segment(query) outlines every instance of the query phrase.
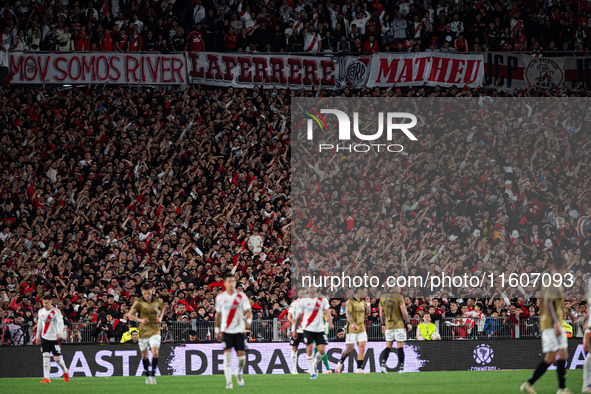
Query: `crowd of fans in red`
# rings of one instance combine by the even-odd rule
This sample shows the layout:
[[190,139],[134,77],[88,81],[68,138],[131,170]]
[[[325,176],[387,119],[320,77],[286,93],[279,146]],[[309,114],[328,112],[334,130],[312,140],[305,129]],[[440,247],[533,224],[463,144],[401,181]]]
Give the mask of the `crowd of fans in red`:
[[[210,321],[214,316],[214,298],[222,287],[222,275],[237,264],[239,284],[248,295],[258,320],[285,316],[290,300],[290,220],[290,96],[314,94],[308,91],[191,87],[179,92],[158,89],[99,86],[62,90],[45,86],[40,88],[5,88],[0,96],[0,221],[0,316],[16,324],[32,324],[43,294],[53,294],[68,323],[103,322],[120,325],[116,337],[128,325],[124,319],[143,281],[153,281],[170,311],[166,321]],[[131,50],[132,35],[156,36],[173,50],[226,49],[223,36],[232,24],[253,28],[234,50],[258,50],[252,43],[265,43],[268,36],[271,50],[287,50],[284,29],[296,31],[292,19],[305,18],[307,29],[317,28],[322,34],[340,24],[349,41],[357,19],[369,15],[366,34],[379,26],[381,11],[379,3],[363,4],[282,4],[210,3],[200,1],[104,2],[76,2],[5,2],[2,10],[4,30],[0,40],[5,50],[61,50],[61,40],[53,41],[53,36],[64,36],[73,43],[65,50]],[[459,17],[466,21],[470,48],[477,41],[494,49],[487,29],[512,32],[517,17],[523,28],[547,35],[537,20],[548,18],[548,23],[587,29],[584,10],[554,2],[546,8],[534,9],[521,2],[502,9],[500,4],[464,3],[464,7],[428,1],[421,5],[407,3],[383,4],[389,16],[423,20],[421,50]],[[551,226],[542,228],[532,247],[532,221],[515,236],[510,232],[503,235],[514,244],[524,244],[523,253],[531,258],[547,251],[546,238],[567,245],[576,261],[590,260],[591,241],[577,236],[574,226],[578,218],[591,212],[588,190],[589,156],[581,156],[589,142],[579,130],[546,137],[546,142],[562,141],[548,149],[554,157],[580,158],[580,164],[569,162],[557,170],[571,173],[551,206],[535,207]],[[327,91],[323,95],[364,96],[453,96],[508,95],[500,90],[423,88]],[[511,313],[511,308],[536,314],[536,302],[497,299],[483,300],[485,315]],[[577,42],[560,28],[547,30],[558,37],[529,36],[549,47],[554,38],[572,49]],[[433,302],[429,299],[408,299],[412,315],[419,320]],[[531,90],[518,95],[586,96],[584,89],[547,92]],[[204,37],[205,46],[197,49],[182,29],[188,27]],[[434,309],[437,316],[450,312],[450,300],[440,300]],[[332,300],[334,318],[343,319],[344,311],[339,300]],[[475,239],[462,236],[456,241],[461,248],[467,248]],[[280,29],[282,40],[273,40],[266,26]],[[586,309],[584,301],[574,301],[572,308],[582,315]],[[406,27],[396,41],[415,40]],[[105,48],[105,37],[125,44]],[[479,34],[472,30],[480,19],[484,24]],[[184,42],[176,48],[171,30]],[[86,35],[87,44],[78,46],[79,36]],[[462,185],[448,184],[454,195]],[[440,49],[445,37],[432,44]],[[368,322],[378,317],[373,311]],[[540,187],[551,187],[546,180]]]
[[575,0],[569,1],[550,0],[543,2],[526,0],[506,2],[482,1],[451,2],[439,0],[414,1],[406,0],[390,0],[367,2],[337,0],[328,2],[295,0],[271,1],[217,0],[23,0],[15,2],[5,1],[0,10],[1,19],[0,49],[19,51],[60,51],[175,52],[188,51],[309,52],[358,53],[424,51],[464,52],[503,51],[564,51],[583,55],[588,51],[590,22],[588,2]]
[[[290,134],[290,95],[312,95],[303,91],[259,89],[209,89],[195,85],[181,92],[154,89],[93,86],[60,91],[56,88],[9,88],[0,97],[0,126],[4,131],[1,141],[0,214],[3,225],[0,234],[0,314],[5,318],[33,322],[43,294],[53,294],[67,322],[94,322],[114,319],[125,328],[124,316],[137,295],[140,284],[147,279],[156,283],[159,295],[170,308],[167,321],[210,321],[214,313],[214,299],[222,286],[222,275],[237,263],[239,284],[250,298],[257,319],[284,317],[290,301]],[[522,235],[502,234],[532,259],[549,249],[545,236],[571,249],[574,260],[590,259],[591,241],[578,237],[572,225],[576,213],[589,214],[589,196],[568,184],[560,197],[541,215],[562,221],[562,231],[546,226],[532,246],[532,230],[524,227]],[[381,94],[386,96],[457,95],[456,89],[424,88],[416,90],[369,90],[336,92],[340,95],[361,96]],[[485,301],[484,314],[510,312],[508,303],[500,297]],[[584,148],[589,141],[567,138],[555,154]],[[589,180],[586,160],[577,169],[579,176],[567,178],[583,189]],[[431,300],[408,300],[413,317],[418,309],[427,312]],[[468,247],[473,239],[462,231],[456,242],[462,248]],[[338,320],[345,314],[337,299],[332,310]],[[527,303],[518,306],[520,311],[536,313],[535,300],[532,308]],[[482,95],[482,89],[466,89],[462,95]],[[447,299],[436,306],[444,312],[452,306]],[[584,302],[575,301],[577,311],[584,314]],[[566,95],[584,95],[584,91],[565,91]],[[533,95],[547,94],[541,91],[529,91]]]

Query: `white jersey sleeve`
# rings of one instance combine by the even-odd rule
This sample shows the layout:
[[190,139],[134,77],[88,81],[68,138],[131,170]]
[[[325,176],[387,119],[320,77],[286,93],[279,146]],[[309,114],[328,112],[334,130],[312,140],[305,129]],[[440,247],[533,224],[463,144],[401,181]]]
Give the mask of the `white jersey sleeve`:
[[[300,306],[302,300],[300,299],[293,301],[288,311],[292,316],[292,318],[296,323],[301,310]],[[303,333],[303,325],[299,325],[301,326],[297,329],[297,333]],[[295,331],[295,325],[293,324],[292,323],[291,328],[292,332]]]

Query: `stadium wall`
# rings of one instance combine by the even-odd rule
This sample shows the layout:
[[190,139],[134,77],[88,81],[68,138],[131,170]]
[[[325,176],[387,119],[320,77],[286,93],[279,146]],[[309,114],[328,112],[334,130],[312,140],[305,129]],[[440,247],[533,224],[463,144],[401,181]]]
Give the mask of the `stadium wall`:
[[[468,370],[533,369],[541,358],[541,343],[539,339],[522,339],[520,340],[466,341],[409,342],[405,345],[406,371],[412,372],[429,371]],[[63,345],[63,353],[72,377],[140,376],[143,370],[138,347],[130,345]],[[223,373],[223,360],[221,344],[161,344],[158,375],[206,375]],[[290,343],[250,343],[248,353],[248,361],[245,374],[275,374],[290,373]],[[0,377],[42,377],[41,352],[37,346],[3,347],[0,351]],[[569,344],[569,357],[567,368],[580,369],[585,361],[581,339],[570,339]],[[372,372],[379,370],[379,355],[386,344],[382,342],[368,342],[365,369]],[[345,346],[343,342],[329,343],[328,353],[330,367],[334,368]],[[344,372],[354,372],[356,354],[352,354],[348,359]],[[388,367],[395,369],[398,363],[396,352],[392,352],[388,361]],[[61,369],[52,360],[51,377],[61,377]],[[304,349],[299,347],[299,367],[306,365]]]

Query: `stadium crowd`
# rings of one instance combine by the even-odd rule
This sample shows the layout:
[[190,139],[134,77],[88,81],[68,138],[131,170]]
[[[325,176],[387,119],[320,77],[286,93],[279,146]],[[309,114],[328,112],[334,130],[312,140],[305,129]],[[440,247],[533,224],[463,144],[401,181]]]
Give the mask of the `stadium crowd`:
[[[0,178],[1,233],[0,312],[3,318],[32,322],[43,294],[54,294],[67,322],[114,322],[126,326],[124,315],[136,298],[141,282],[155,281],[159,295],[170,307],[167,322],[212,320],[215,297],[222,287],[222,274],[237,264],[237,279],[256,310],[255,319],[284,318],[290,301],[291,244],[290,157],[290,95],[309,95],[313,92],[261,89],[210,89],[194,85],[181,92],[144,88],[94,86],[64,90],[46,87],[35,89],[14,87],[4,90],[0,99],[2,163]],[[474,256],[474,246],[494,253],[502,243],[510,255],[521,257],[517,270],[531,269],[531,262],[545,258],[550,246],[556,243],[572,251],[570,261],[577,265],[590,260],[591,241],[578,236],[573,225],[579,216],[590,214],[588,187],[589,171],[588,141],[581,130],[541,134],[535,143],[557,159],[537,162],[549,177],[529,177],[528,191],[548,191],[537,199],[498,199],[488,220],[503,228],[476,235],[483,227],[482,219],[460,220],[460,225],[444,226],[459,262]],[[456,181],[445,183],[439,197],[430,199],[431,208],[445,205],[445,193],[460,201],[454,212],[459,216],[488,215],[476,195],[462,193],[466,181],[457,176]],[[423,88],[410,89],[321,92],[346,96],[457,96],[456,89]],[[485,315],[512,313],[517,305],[519,313],[536,313],[536,303],[497,294],[482,301]],[[408,298],[412,315],[420,319],[432,304],[436,314],[453,313],[450,299]],[[422,233],[420,194],[416,194],[401,202],[409,218],[403,231]],[[473,166],[463,166],[482,154],[476,149],[457,150],[446,164],[460,172],[470,172]],[[419,238],[409,236],[395,241],[415,255],[423,248],[413,241]],[[410,181],[430,162],[416,158],[417,165],[408,169]],[[497,145],[508,147],[521,137],[514,135],[498,136]],[[455,145],[463,136],[442,134],[440,144]],[[334,318],[344,319],[344,310],[339,300],[332,300]],[[585,301],[575,300],[572,307],[581,315],[586,311]],[[477,96],[486,93],[481,89],[465,89],[460,95]],[[489,158],[504,159],[503,149],[487,151]],[[490,183],[490,194],[499,187],[507,193],[503,181]],[[474,299],[464,299],[460,306],[473,311]],[[494,163],[489,170],[502,177],[504,173]],[[440,216],[454,222],[456,217],[441,211]],[[583,95],[584,91],[565,91],[564,94]],[[543,95],[545,91],[531,91],[524,94]],[[382,257],[368,254],[367,261]],[[483,142],[494,137],[482,134]],[[378,317],[374,310],[369,321]]]
[[[68,323],[96,323],[95,338],[120,339],[130,325],[124,318],[144,281],[154,282],[169,310],[166,323],[213,320],[215,297],[222,287],[222,275],[236,265],[239,285],[249,297],[257,320],[284,318],[293,293],[290,286],[292,221],[291,171],[290,100],[292,96],[394,97],[587,96],[585,89],[502,91],[465,88],[374,89],[323,91],[189,87],[181,92],[143,87],[94,86],[83,88],[4,88],[0,97],[0,155],[0,315],[7,324],[2,338],[13,343],[11,327],[33,326],[42,295],[53,294]],[[357,51],[355,41],[373,36],[383,50],[394,40],[397,50],[450,49],[464,31],[468,48],[514,49],[515,38],[503,39],[502,34],[522,35],[528,49],[586,45],[587,15],[585,8],[556,2],[538,9],[524,2],[445,5],[437,2],[413,3],[280,3],[176,1],[150,2],[40,1],[3,2],[1,43],[4,50],[273,50],[306,50],[301,44],[313,28],[325,40],[328,31],[346,40],[336,51]],[[569,266],[581,281],[585,263],[591,261],[591,240],[577,234],[579,219],[591,214],[589,144],[587,131],[558,124],[555,130],[532,136],[533,130],[467,136],[450,132],[430,141],[435,146],[465,144],[466,149],[451,150],[444,166],[457,174],[440,183],[431,159],[440,153],[425,146],[405,157],[409,164],[404,170],[406,179],[429,178],[413,184],[392,214],[404,216],[404,237],[382,244],[407,253],[409,262],[422,258],[424,250],[432,253],[438,240],[411,236],[422,234],[429,219],[450,248],[442,253],[443,262],[456,264],[490,254],[511,261],[516,257],[515,272],[530,270],[538,261],[545,262],[553,246],[569,251]],[[438,293],[433,297],[408,297],[407,304],[416,322],[446,317],[509,316],[514,323],[537,313],[537,300],[518,294],[498,294],[454,300]],[[343,301],[331,299],[333,318],[344,320]],[[474,190],[483,170],[487,185],[482,200]],[[586,302],[575,298],[570,307],[581,316],[586,312]],[[233,48],[226,38],[231,28],[241,32]],[[368,326],[377,322],[377,301],[374,297]],[[349,231],[363,238],[363,226],[353,224]],[[364,260],[385,262],[370,250]],[[482,167],[472,165],[481,157],[493,159]],[[501,168],[510,155],[514,173]],[[529,149],[527,156],[513,149],[521,143]],[[537,153],[536,172],[528,165],[533,153]],[[442,219],[436,224],[431,215],[434,209]],[[423,187],[437,183],[437,194]],[[573,28],[585,37],[580,43]],[[541,21],[557,28],[543,29]],[[456,200],[453,212],[444,212]],[[398,187],[390,197],[404,191]]]
[[25,51],[74,51],[159,52],[204,51],[373,53],[378,51],[397,52],[424,51],[461,52],[505,51],[564,51],[584,55],[589,45],[589,3],[581,0],[536,2],[527,0],[503,2],[475,1],[448,2],[428,0],[424,1],[386,0],[380,2],[279,0],[262,2],[242,0],[20,0],[4,1],[0,10],[1,20],[0,48],[4,50]]

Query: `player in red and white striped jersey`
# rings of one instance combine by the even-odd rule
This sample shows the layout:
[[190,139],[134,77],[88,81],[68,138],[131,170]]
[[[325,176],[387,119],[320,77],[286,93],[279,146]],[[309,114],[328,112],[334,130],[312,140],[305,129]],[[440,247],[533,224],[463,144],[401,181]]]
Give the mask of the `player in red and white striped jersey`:
[[[316,379],[317,375],[316,365],[322,360],[325,353],[325,347],[328,341],[324,326],[324,320],[325,316],[331,330],[333,327],[332,317],[330,313],[328,300],[324,297],[320,296],[312,296],[301,299],[298,309],[298,317],[296,321],[296,331],[292,332],[292,336],[297,334],[297,330],[300,326],[304,328],[304,342],[306,345],[306,350],[309,370],[311,379]],[[313,352],[314,346],[315,342],[319,352],[314,356]]]
[[[238,357],[238,371],[235,377],[239,386],[244,386],[244,381],[242,374],[246,361],[246,341],[245,330],[249,329],[252,322],[252,311],[248,298],[244,292],[236,290],[236,281],[233,275],[230,274],[225,276],[224,283],[225,291],[216,297],[215,306],[215,330],[216,340],[221,340],[224,348],[224,372],[226,379],[226,389],[232,389],[231,357],[231,349],[234,348]],[[246,312],[246,321],[243,317]]]
[[44,378],[40,383],[51,383],[50,376],[50,363],[51,357],[50,353],[53,353],[53,357],[62,369],[65,383],[69,381],[69,371],[61,355],[61,342],[60,344],[61,335],[64,330],[64,325],[63,318],[60,311],[52,305],[52,296],[45,296],[42,298],[43,308],[39,310],[38,315],[37,329],[35,339],[35,343],[41,345],[43,358],[43,370]]

